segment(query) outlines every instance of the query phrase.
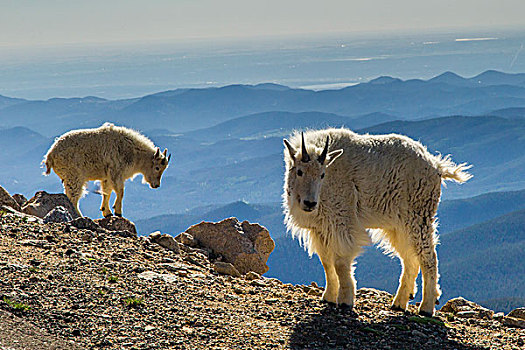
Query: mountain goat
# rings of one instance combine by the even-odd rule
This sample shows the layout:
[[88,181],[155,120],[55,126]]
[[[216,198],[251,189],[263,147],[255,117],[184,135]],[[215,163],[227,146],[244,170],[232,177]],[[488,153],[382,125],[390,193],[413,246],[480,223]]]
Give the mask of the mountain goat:
[[117,194],[113,207],[116,216],[122,216],[122,203],[125,180],[142,172],[144,181],[152,188],[160,187],[161,177],[169,162],[171,155],[167,156],[167,149],[162,153],[148,138],[133,130],[123,127],[116,126],[110,123],[106,123],[99,128],[91,129],[72,130],[57,138],[46,154],[43,161],[47,168],[44,175],[49,175],[52,169],[61,178],[66,194],[81,215],[78,205],[79,200],[83,194],[86,183],[91,180],[99,180],[101,184],[102,204],[100,209],[104,217],[113,215],[108,204],[112,190]]
[[423,282],[423,298],[418,310],[420,314],[431,316],[441,293],[438,284],[438,263],[436,251],[436,214],[441,193],[441,184],[445,179],[462,183],[472,177],[465,170],[471,167],[464,164],[456,165],[447,157],[432,155],[418,142],[402,135],[360,135],[346,129],[326,129],[291,135],[290,141],[284,140],[286,170],[284,184],[283,203],[287,227],[294,237],[298,237],[306,247],[310,255],[317,253],[325,270],[326,286],[322,300],[350,307],[354,305],[356,284],[353,274],[353,261],[370,239],[366,230],[370,229],[372,239],[400,258],[402,266],[402,273],[398,290],[392,304],[393,309],[406,310],[409,299],[413,299],[416,289],[415,280],[421,267]]

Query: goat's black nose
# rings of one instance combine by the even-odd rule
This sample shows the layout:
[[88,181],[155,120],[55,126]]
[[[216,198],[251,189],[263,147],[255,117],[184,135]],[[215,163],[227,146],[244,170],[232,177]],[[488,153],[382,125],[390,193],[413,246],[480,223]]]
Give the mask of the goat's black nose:
[[315,208],[315,207],[317,204],[317,202],[313,202],[305,200],[303,201],[305,206],[309,208]]

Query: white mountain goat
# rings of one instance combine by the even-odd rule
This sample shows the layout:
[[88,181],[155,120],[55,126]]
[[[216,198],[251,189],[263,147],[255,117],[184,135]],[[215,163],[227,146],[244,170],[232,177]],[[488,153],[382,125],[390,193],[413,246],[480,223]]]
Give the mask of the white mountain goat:
[[52,169],[61,178],[66,194],[81,215],[78,205],[79,200],[83,194],[87,181],[94,180],[99,180],[101,184],[102,204],[100,209],[105,218],[112,215],[109,205],[110,194],[113,190],[116,194],[114,209],[115,215],[122,216],[122,203],[125,180],[142,172],[144,181],[152,188],[160,187],[161,177],[169,162],[171,155],[167,156],[167,149],[162,153],[148,138],[133,130],[123,127],[115,126],[110,123],[106,123],[99,128],[74,130],[68,132],[57,138],[46,154],[43,161],[47,168],[44,175],[49,175]]
[[419,313],[427,316],[432,315],[440,294],[438,283],[438,262],[436,252],[436,214],[441,193],[441,184],[445,179],[463,183],[472,176],[464,171],[470,167],[465,164],[456,165],[449,158],[430,154],[423,145],[407,137],[395,134],[385,135],[360,135],[346,129],[327,129],[292,135],[289,141],[285,139],[284,155],[286,166],[283,198],[286,224],[294,237],[298,237],[307,248],[310,255],[317,253],[325,270],[326,287],[322,297],[324,301],[350,307],[354,305],[356,284],[353,274],[353,262],[363,246],[371,242],[366,229],[371,229],[372,239],[400,258],[402,266],[402,273],[398,290],[392,305],[393,309],[406,310],[409,299],[413,299],[416,289],[415,280],[421,267],[423,282],[423,298],[419,308]]

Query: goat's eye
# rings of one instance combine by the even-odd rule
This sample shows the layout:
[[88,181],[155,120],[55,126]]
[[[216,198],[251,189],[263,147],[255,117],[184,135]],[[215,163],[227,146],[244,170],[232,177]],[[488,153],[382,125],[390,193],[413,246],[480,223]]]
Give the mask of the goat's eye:
[[160,168],[158,166],[155,168],[157,172],[158,170],[159,172]]
[[297,173],[298,176],[302,176],[303,174],[302,170],[298,170]]
[[322,178],[320,179],[323,179],[325,175],[323,172],[320,177]]

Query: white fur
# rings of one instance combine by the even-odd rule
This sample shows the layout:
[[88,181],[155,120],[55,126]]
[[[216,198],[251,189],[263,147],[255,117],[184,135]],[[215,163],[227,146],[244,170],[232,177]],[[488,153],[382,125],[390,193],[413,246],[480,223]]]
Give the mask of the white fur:
[[[329,129],[304,132],[307,152],[312,159],[308,162],[302,162],[301,135],[297,133],[291,136],[288,147],[284,151],[286,167],[283,201],[287,229],[302,241],[310,254],[318,254],[325,270],[326,286],[323,299],[329,302],[354,306],[356,284],[353,274],[353,260],[360,253],[362,246],[370,243],[369,230],[373,240],[400,258],[403,269],[399,287],[392,306],[405,310],[410,296],[416,292],[415,279],[421,267],[423,278],[423,299],[419,310],[421,314],[432,315],[440,293],[438,282],[438,262],[435,247],[437,243],[436,226],[436,214],[441,193],[441,184],[443,180],[466,181],[472,176],[464,171],[469,168],[464,164],[456,165],[449,158],[430,154],[425,147],[418,142],[402,135],[360,135],[346,129]],[[317,160],[323,149],[328,135],[330,141],[328,159],[322,164]],[[304,200],[317,203],[315,209],[309,212],[304,210]]]
[[94,180],[99,180],[101,184],[102,200],[101,210],[104,216],[112,215],[109,206],[109,198],[113,190],[117,194],[114,206],[115,215],[122,215],[122,202],[125,180],[142,173],[146,182],[153,188],[159,187],[162,174],[168,165],[169,157],[166,156],[167,150],[162,153],[149,139],[137,132],[128,128],[115,126],[110,123],[106,123],[100,127],[93,129],[72,130],[57,138],[45,156],[43,162],[47,168],[45,174],[50,174],[52,168],[61,179],[66,193],[79,212],[78,202],[83,193],[87,181]]

